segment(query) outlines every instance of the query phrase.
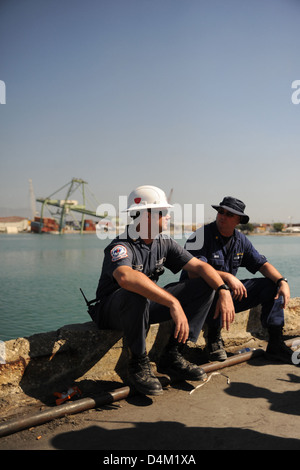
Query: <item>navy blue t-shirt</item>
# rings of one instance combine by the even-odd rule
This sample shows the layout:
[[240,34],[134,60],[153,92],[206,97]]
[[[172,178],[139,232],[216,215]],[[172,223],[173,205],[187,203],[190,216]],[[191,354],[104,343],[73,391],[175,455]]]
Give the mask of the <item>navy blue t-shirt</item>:
[[127,235],[122,234],[111,242],[104,250],[104,257],[101,275],[99,281],[96,296],[98,300],[103,300],[109,295],[119,288],[119,286],[113,275],[114,270],[120,266],[128,266],[143,273],[155,282],[158,280],[159,275],[163,273],[165,267],[169,269],[175,274],[180,271],[187,262],[194,257],[191,254],[172,239],[161,234],[153,240],[151,244],[147,244],[140,238],[134,240]]
[[[222,237],[217,228],[216,222],[213,222],[200,228],[190,237],[185,246],[188,246],[188,250],[192,255],[209,264],[219,271],[227,272],[236,275],[239,267],[244,267],[254,275],[268,259],[265,256],[260,254],[245,235],[235,229],[232,237],[228,238]],[[202,248],[197,249],[193,249],[192,244],[198,239],[204,240]],[[186,278],[186,273],[183,273],[183,278]],[[205,232],[200,235],[199,230]]]

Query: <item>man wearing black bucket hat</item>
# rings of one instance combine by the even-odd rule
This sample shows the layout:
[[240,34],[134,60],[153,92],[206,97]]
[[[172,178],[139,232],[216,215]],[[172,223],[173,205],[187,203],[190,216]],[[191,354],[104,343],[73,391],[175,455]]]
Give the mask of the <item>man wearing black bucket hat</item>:
[[[193,244],[202,236],[196,231],[188,240],[186,246],[193,255],[213,266],[231,291],[236,313],[261,305],[261,320],[263,327],[268,329],[269,335],[269,340],[266,352],[268,357],[290,363],[293,351],[284,344],[282,333],[284,322],[284,309],[290,299],[290,290],[287,281],[267,259],[257,251],[247,237],[235,228],[240,224],[248,224],[249,216],[245,214],[245,204],[240,200],[233,197],[225,197],[220,204],[211,206],[217,211],[217,216],[215,221],[197,230],[204,230],[203,247],[194,249]],[[214,303],[206,320],[208,328],[207,347],[211,360],[225,360],[227,357],[222,338],[220,319],[214,316]],[[253,274],[260,272],[264,277],[239,280],[236,276],[239,267],[244,267]],[[183,272],[182,278],[187,277],[187,273]]]

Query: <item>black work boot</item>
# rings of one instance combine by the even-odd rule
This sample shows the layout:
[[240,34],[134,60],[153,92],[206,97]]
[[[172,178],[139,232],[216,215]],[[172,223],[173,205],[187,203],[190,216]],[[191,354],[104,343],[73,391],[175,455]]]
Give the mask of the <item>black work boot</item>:
[[209,327],[208,330],[207,341],[207,345],[206,347],[210,361],[225,361],[227,358],[227,354],[224,348],[224,344],[223,340],[221,336],[221,328],[213,327]]
[[280,361],[286,363],[291,364],[292,360],[293,350],[288,347],[283,340],[283,336],[282,332],[283,328],[282,326],[268,326],[269,337],[269,341],[266,350],[266,357],[272,359]]
[[163,373],[166,373],[170,375],[174,375],[184,380],[205,380],[207,376],[204,370],[196,365],[189,362],[183,357],[182,352],[185,346],[184,344],[180,343],[175,339],[171,337],[169,342],[163,354],[160,359],[158,366],[158,370]]
[[156,376],[152,372],[150,361],[148,356],[146,352],[141,355],[132,355],[129,361],[128,370],[129,374],[128,378],[129,382],[133,385],[136,390],[142,394],[147,395],[158,395],[164,392],[160,382]]

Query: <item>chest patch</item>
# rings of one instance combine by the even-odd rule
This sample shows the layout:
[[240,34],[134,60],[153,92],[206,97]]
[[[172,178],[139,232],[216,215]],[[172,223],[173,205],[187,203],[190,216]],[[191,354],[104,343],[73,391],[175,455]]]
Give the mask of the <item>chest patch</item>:
[[112,262],[115,262],[123,258],[129,257],[128,256],[127,248],[123,245],[118,245],[114,247],[113,247],[111,251],[110,251]]

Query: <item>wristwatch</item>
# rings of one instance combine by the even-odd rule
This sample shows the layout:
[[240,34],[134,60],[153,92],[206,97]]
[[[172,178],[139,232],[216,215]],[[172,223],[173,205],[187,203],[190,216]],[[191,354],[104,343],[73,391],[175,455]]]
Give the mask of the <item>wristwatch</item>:
[[220,293],[218,292],[222,289],[226,290],[230,290],[230,289],[224,282],[224,284],[218,287],[216,291],[216,293]]
[[287,278],[279,278],[281,279],[277,280],[276,285],[278,288],[280,283],[282,281],[289,283],[288,282]]

